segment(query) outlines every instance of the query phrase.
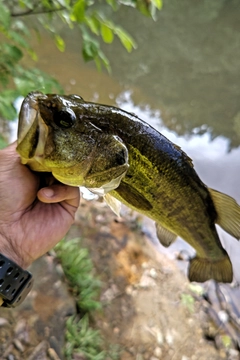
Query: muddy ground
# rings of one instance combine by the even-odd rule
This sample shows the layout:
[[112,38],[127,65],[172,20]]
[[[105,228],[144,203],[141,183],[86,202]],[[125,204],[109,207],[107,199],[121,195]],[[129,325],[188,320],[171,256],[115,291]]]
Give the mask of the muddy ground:
[[[66,238],[82,237],[84,245],[89,249],[98,277],[102,280],[101,300],[103,305],[103,311],[95,316],[96,327],[100,329],[108,344],[116,344],[120,347],[120,360],[175,360],[240,359],[235,340],[236,334],[232,329],[232,339],[221,324],[214,324],[210,313],[217,314],[221,311],[226,314],[226,309],[214,310],[209,303],[209,298],[198,293],[198,286],[192,289],[186,277],[179,269],[175,262],[158,252],[146,235],[142,231],[142,218],[135,213],[125,213],[124,217],[117,218],[105,204],[100,202],[82,200],[75,222]],[[67,318],[76,312],[76,305],[70,293],[60,266],[53,254],[45,256],[33,264],[32,269],[35,279],[35,284],[31,293],[21,306],[13,310],[0,308],[0,349],[1,359],[15,360],[26,359],[30,360],[63,359],[64,331]],[[86,360],[76,354],[73,359]],[[214,289],[214,285],[208,285],[208,288]]]

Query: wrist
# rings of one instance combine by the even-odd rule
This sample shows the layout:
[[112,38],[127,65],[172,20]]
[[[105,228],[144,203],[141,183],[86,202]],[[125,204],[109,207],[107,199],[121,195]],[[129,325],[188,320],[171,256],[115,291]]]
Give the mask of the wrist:
[[26,269],[30,264],[30,262],[27,262],[24,258],[20,253],[19,250],[22,251],[19,249],[17,249],[17,245],[15,248],[14,245],[12,243],[11,239],[6,236],[3,235],[5,234],[0,234],[0,253],[5,256],[9,259],[14,262],[19,266],[24,269]]
[[31,273],[23,269],[14,262],[2,254],[0,252],[0,306],[7,307],[14,307],[20,304],[25,298],[31,289],[33,285],[33,281]]

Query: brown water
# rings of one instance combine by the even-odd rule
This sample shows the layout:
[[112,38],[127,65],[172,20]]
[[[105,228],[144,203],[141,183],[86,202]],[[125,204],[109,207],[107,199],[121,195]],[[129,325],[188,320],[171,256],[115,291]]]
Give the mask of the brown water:
[[[221,0],[204,1],[180,0],[165,0],[163,9],[159,14],[156,22],[142,16],[132,9],[126,9],[114,15],[114,20],[130,32],[135,37],[139,48],[131,54],[126,53],[117,40],[110,47],[103,44],[103,48],[111,62],[112,70],[111,76],[104,71],[99,74],[93,64],[85,64],[81,57],[81,39],[78,31],[69,31],[63,28],[59,31],[66,41],[67,48],[65,53],[59,53],[52,41],[44,35],[41,42],[34,45],[39,57],[39,67],[55,76],[63,86],[66,93],[77,93],[87,100],[116,105],[134,113],[157,128],[165,135],[184,149],[193,160],[196,169],[203,181],[209,186],[232,195],[240,204],[240,99],[240,3],[236,0],[229,1]],[[233,254],[233,260],[239,269],[240,246],[235,240],[221,231],[221,237],[224,241],[228,250]]]

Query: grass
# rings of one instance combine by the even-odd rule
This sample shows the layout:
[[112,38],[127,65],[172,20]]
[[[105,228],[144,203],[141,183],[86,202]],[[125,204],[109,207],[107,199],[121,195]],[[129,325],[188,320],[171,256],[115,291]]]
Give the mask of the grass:
[[194,306],[195,300],[193,296],[189,294],[182,293],[181,296],[181,302],[183,306],[185,306],[192,314],[194,311]]
[[92,329],[89,323],[89,318],[86,313],[78,322],[76,318],[70,317],[67,322],[66,338],[66,342],[65,355],[67,359],[72,359],[73,354],[76,353],[79,355],[84,355],[87,359],[92,360],[106,360],[106,352],[102,350],[103,342],[101,337],[99,331]]
[[66,342],[64,352],[67,360],[72,360],[75,354],[81,355],[87,360],[119,360],[119,348],[116,346],[111,346],[106,350],[103,348],[106,346],[99,330],[94,329],[91,325],[89,320],[96,311],[102,308],[99,298],[101,287],[101,283],[94,273],[94,268],[87,249],[82,247],[80,238],[69,241],[62,240],[55,248],[56,253],[62,265],[63,269],[76,302],[79,314],[72,316],[67,320],[66,327]]

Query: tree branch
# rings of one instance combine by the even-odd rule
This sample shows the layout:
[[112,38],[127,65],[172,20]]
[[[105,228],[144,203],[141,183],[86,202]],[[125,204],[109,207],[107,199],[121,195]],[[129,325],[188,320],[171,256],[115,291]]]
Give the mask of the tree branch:
[[30,15],[45,14],[59,11],[66,10],[66,7],[62,6],[58,7],[60,8],[44,9],[38,9],[40,10],[33,9],[29,9],[23,12],[15,13],[11,13],[11,17],[17,17]]

